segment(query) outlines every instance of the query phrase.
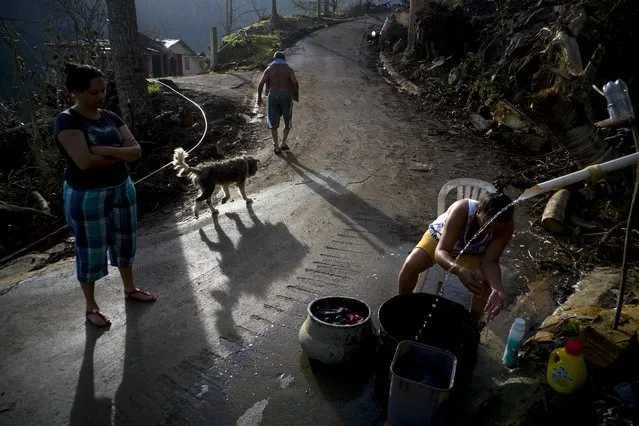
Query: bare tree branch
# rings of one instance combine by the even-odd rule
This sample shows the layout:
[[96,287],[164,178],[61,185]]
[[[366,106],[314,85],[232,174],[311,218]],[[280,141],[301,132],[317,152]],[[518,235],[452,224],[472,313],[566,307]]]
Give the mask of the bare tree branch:
[[3,211],[13,213],[24,213],[37,214],[46,216],[51,217],[55,217],[47,212],[32,208],[13,205],[0,200],[0,211]]

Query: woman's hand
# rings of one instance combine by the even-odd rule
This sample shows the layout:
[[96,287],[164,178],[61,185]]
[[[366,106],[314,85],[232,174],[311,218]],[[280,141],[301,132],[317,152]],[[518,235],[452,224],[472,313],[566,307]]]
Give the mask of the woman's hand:
[[488,320],[490,320],[496,316],[507,304],[507,297],[504,291],[496,289],[491,289],[491,293],[489,297],[485,308],[485,312]]
[[105,156],[106,157],[113,156],[114,148],[109,146],[91,146],[89,149],[92,154],[95,155]]
[[94,155],[99,155],[105,157],[109,157],[117,159],[119,161],[134,161],[138,160],[141,156],[141,151],[139,145],[134,140],[135,146],[112,147],[108,146],[94,146],[90,148],[90,152]]
[[480,295],[485,285],[482,274],[478,272],[462,266],[458,274],[457,274],[461,281],[464,286],[475,295]]

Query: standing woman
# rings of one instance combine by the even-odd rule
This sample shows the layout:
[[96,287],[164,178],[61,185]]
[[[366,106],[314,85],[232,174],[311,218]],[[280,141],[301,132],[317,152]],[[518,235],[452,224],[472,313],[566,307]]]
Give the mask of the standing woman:
[[104,102],[106,83],[104,73],[89,65],[67,64],[65,68],[66,74],[66,87],[75,99],[75,104],[57,117],[55,124],[55,136],[57,145],[67,161],[64,177],[64,205],[66,220],[75,238],[77,276],[86,300],[86,320],[98,327],[108,327],[111,323],[110,319],[102,313],[94,297],[95,282],[108,274],[107,263],[107,251],[112,265],[118,267],[124,286],[124,295],[127,300],[143,302],[154,302],[158,296],[135,287],[132,266],[136,250],[137,215],[136,206],[136,190],[131,180],[127,162],[138,160],[141,156],[141,149],[128,127],[119,116],[109,111],[100,109]]

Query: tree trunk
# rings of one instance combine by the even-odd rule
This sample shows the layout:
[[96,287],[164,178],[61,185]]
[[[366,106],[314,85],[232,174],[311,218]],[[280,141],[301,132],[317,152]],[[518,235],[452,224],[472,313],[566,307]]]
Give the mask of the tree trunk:
[[233,29],[233,4],[232,0],[227,0],[226,15],[226,26],[225,30],[226,34],[230,34]]
[[106,0],[109,22],[108,29],[111,49],[113,53],[113,65],[116,86],[122,118],[131,126],[134,119],[138,122],[143,121],[143,117],[148,113],[145,102],[148,91],[146,79],[142,62],[141,47],[138,32],[135,2],[131,0]]
[[419,0],[410,0],[409,11],[409,24],[407,42],[407,46],[406,53],[411,54],[415,51],[416,27],[415,22],[416,24],[416,8]]
[[272,0],[271,22],[271,23],[273,27],[278,27],[279,23],[279,18],[277,12],[277,0]]

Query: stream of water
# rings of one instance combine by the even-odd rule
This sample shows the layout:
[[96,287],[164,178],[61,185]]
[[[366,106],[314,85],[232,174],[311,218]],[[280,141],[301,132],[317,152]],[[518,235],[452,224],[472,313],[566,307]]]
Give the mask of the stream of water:
[[455,258],[453,263],[447,272],[442,281],[438,282],[439,291],[437,292],[434,303],[432,305],[431,313],[428,314],[422,326],[418,331],[415,337],[415,341],[420,341],[424,334],[429,322],[436,310],[439,299],[442,297],[444,290],[445,283],[450,275],[452,270],[457,264],[460,258],[476,238],[500,215],[509,208],[514,206],[525,199],[529,198],[531,197],[519,197],[502,209],[488,220],[471,238]]

